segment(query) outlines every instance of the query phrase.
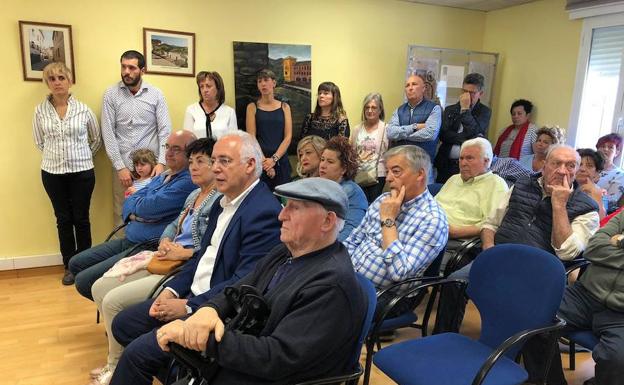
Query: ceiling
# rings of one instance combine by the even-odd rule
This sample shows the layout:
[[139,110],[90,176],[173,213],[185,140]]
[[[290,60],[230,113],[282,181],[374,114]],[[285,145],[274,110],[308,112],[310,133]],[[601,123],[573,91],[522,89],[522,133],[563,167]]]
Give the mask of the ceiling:
[[535,1],[536,0],[402,0],[414,3],[420,3],[440,6],[444,6],[465,9],[483,11],[489,11],[501,9]]

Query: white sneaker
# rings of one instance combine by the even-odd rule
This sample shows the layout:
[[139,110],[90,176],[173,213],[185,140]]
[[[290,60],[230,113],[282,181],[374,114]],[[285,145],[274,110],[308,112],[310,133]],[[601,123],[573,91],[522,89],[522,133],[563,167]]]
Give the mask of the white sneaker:
[[95,379],[98,377],[107,366],[108,365],[103,365],[103,366],[95,368],[92,370],[91,370],[89,374],[90,378]]
[[112,371],[108,365],[102,369],[102,370],[98,377],[92,380],[89,384],[90,385],[107,385],[110,383],[113,373],[113,369]]

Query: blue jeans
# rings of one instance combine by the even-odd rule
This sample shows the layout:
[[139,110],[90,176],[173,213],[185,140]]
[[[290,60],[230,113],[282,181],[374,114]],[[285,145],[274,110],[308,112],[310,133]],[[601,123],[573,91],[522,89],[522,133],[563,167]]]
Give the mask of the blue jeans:
[[108,241],[83,251],[73,256],[69,262],[69,269],[75,277],[75,283],[77,291],[85,298],[92,300],[91,288],[95,281],[99,278],[118,261],[124,257],[135,244],[125,238]]

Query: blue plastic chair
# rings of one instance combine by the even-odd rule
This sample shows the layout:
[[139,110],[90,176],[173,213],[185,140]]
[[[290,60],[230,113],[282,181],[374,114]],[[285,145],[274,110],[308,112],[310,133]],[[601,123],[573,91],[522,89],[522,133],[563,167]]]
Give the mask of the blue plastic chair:
[[[400,385],[476,385],[484,383],[490,385],[515,385],[523,383],[528,377],[527,372],[513,360],[527,339],[538,334],[554,335],[565,325],[565,321],[556,320],[556,313],[562,298],[565,286],[565,273],[561,262],[553,255],[543,250],[524,245],[504,244],[485,250],[475,260],[471,269],[467,292],[481,314],[481,337],[476,341],[456,333],[445,333],[395,344],[380,350],[374,357],[374,364]],[[545,359],[551,360],[554,349]]]
[[374,316],[377,300],[376,289],[370,280],[364,276],[356,272],[359,283],[366,295],[368,302],[367,312],[354,356],[353,367],[356,368],[354,372],[345,375],[303,382],[297,385],[312,385],[333,384],[345,382],[348,385],[356,385],[363,372],[363,370],[359,362],[362,347],[369,332]]

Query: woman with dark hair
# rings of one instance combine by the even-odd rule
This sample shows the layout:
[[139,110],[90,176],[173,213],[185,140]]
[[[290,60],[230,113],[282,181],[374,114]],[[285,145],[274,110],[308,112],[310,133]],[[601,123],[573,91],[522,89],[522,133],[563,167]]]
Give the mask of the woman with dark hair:
[[335,181],[341,185],[348,198],[349,206],[343,229],[339,232],[338,241],[344,241],[352,231],[355,228],[359,225],[365,214],[368,207],[366,196],[360,187],[353,180],[358,168],[358,159],[357,154],[346,137],[336,136],[327,141],[326,146],[321,155],[319,170],[319,176],[328,179]]
[[41,172],[42,183],[54,210],[60,250],[65,268],[62,285],[73,285],[74,277],[68,268],[69,261],[76,254],[91,247],[92,240],[89,213],[91,197],[95,184],[95,179],[93,157],[102,142],[98,121],[91,109],[85,104],[77,100],[70,92],[73,81],[71,72],[61,61],[47,64],[43,70],[43,80],[50,92],[44,101],[36,107],[32,123],[36,146],[42,151]]
[[386,129],[386,125],[384,121],[385,113],[382,96],[378,93],[370,93],[364,99],[362,110],[362,122],[354,128],[350,141],[358,154],[359,168],[360,175],[368,175],[372,173],[376,176],[376,180],[370,181],[366,184],[361,182],[356,177],[356,181],[362,188],[367,197],[369,204],[373,202],[381,193],[385,184],[385,177],[386,173],[383,155],[389,146]]
[[520,99],[513,102],[510,109],[512,124],[503,130],[498,140],[494,149],[494,154],[500,157],[511,157],[517,159],[524,155],[528,155],[532,153],[532,145],[536,139],[536,132],[537,128],[534,124],[530,122],[530,115],[533,109],[533,104],[529,101],[524,99]]
[[225,93],[223,81],[218,72],[214,71],[202,71],[197,74],[196,79],[200,99],[198,103],[194,103],[188,106],[185,113],[183,128],[192,132],[199,138],[211,137],[212,139],[217,140],[226,133],[230,131],[237,130],[237,124],[236,115],[234,109],[224,104],[225,100]]
[[188,145],[186,150],[189,161],[189,169],[193,183],[199,187],[189,195],[178,218],[167,226],[161,236],[157,252],[145,251],[119,261],[92,285],[92,295],[103,319],[108,338],[109,350],[107,364],[90,372],[92,379],[90,385],[107,385],[121,356],[122,347],[114,338],[111,329],[113,317],[124,309],[145,300],[152,289],[163,277],[164,271],[160,271],[163,267],[152,264],[152,260],[165,261],[181,264],[191,258],[194,252],[201,248],[201,240],[208,225],[208,215],[212,206],[221,196],[216,190],[215,176],[212,170],[211,156],[214,144],[213,139],[201,138]]
[[600,219],[604,218],[606,214],[606,210],[605,205],[606,201],[603,189],[596,185],[600,177],[600,173],[603,169],[605,164],[603,156],[595,150],[585,148],[587,149],[577,149],[577,151],[580,156],[581,160],[579,168],[577,172],[575,180],[579,184],[579,188],[595,200],[599,207],[599,213]]
[[306,117],[303,122],[301,132],[301,138],[310,135],[316,135],[328,140],[335,136],[349,137],[350,133],[349,123],[344,109],[342,104],[340,91],[337,85],[332,82],[323,82],[318,86],[317,97],[317,103],[314,112]]
[[287,152],[292,136],[292,122],[290,106],[286,103],[276,99],[274,93],[276,85],[276,76],[271,70],[265,69],[258,72],[256,82],[261,97],[254,103],[248,103],[246,114],[246,131],[257,139],[263,153],[264,158],[262,163],[263,173],[261,178],[269,187],[273,191],[276,186],[289,182],[291,170]]
[[605,161],[604,168],[600,173],[600,178],[598,182],[598,186],[606,190],[606,195],[608,203],[607,212],[610,213],[616,210],[624,192],[624,170],[614,164],[614,159],[621,153],[622,149],[623,140],[621,136],[615,133],[611,133],[598,139],[596,146],[597,151],[601,153]]

